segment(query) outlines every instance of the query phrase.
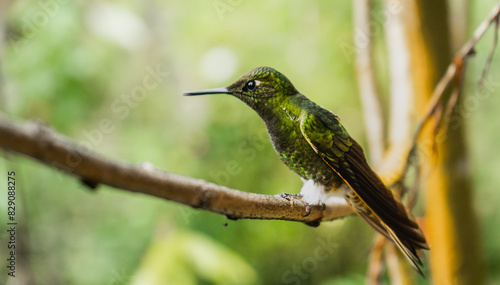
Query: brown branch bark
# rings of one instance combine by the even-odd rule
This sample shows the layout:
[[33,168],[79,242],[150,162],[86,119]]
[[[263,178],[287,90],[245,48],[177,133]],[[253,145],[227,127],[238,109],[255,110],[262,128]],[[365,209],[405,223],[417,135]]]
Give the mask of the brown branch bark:
[[318,225],[322,221],[332,220],[353,214],[352,210],[343,199],[336,199],[328,200],[324,208],[320,206],[311,206],[310,214],[306,216],[306,206],[304,202],[294,199],[288,200],[279,196],[264,195],[244,192],[213,184],[205,181],[158,170],[146,165],[134,165],[112,161],[94,153],[84,150],[82,146],[55,132],[47,126],[40,123],[31,122],[22,125],[0,118],[0,148],[26,155],[52,167],[62,170],[64,173],[78,177],[86,184],[92,187],[103,184],[128,191],[150,195],[184,204],[193,207],[225,215],[231,219],[267,219],[297,221],[312,225]]

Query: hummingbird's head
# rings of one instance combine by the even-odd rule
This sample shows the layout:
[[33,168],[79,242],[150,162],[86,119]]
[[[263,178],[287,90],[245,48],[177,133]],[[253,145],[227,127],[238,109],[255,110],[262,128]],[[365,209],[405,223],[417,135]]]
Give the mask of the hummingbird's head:
[[267,106],[272,106],[279,103],[287,97],[297,94],[298,92],[287,77],[273,68],[267,67],[258,67],[248,72],[238,79],[237,81],[225,88],[219,88],[189,92],[184,94],[189,96],[211,94],[230,94],[240,99],[254,109],[263,108]]

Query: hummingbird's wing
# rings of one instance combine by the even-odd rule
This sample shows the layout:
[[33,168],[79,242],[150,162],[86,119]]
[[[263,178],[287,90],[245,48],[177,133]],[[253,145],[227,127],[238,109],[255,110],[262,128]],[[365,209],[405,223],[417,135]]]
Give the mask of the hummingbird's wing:
[[334,114],[323,108],[317,115],[307,112],[302,113],[300,119],[300,128],[304,137],[317,154],[335,171],[352,190],[353,195],[346,198],[357,213],[379,232],[394,242],[403,252],[418,272],[422,274],[417,264],[422,264],[416,252],[429,248],[423,234],[418,225],[408,214],[403,204],[395,199],[391,191],[386,187],[378,176],[369,166],[360,145],[350,137]]

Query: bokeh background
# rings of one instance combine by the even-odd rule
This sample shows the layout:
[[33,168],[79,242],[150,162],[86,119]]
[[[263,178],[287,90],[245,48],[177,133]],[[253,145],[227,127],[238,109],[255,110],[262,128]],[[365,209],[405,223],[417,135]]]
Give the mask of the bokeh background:
[[[268,140],[264,125],[251,109],[231,96],[183,97],[185,91],[226,86],[247,71],[258,66],[271,66],[285,73],[300,91],[316,102],[338,114],[349,131],[363,146],[367,145],[355,75],[353,54],[346,53],[342,46],[353,45],[352,3],[348,1],[240,1],[232,0],[196,1],[80,1],[48,0],[36,2],[2,0],[0,4],[0,112],[16,120],[41,120],[59,132],[112,159],[137,164],[148,161],[160,169],[205,180],[240,190],[265,194],[298,193],[302,182],[280,162]],[[0,266],[0,284],[152,284],[153,279],[163,284],[364,284],[374,231],[356,216],[324,224],[315,229],[295,222],[242,220],[231,221],[222,216],[151,197],[102,186],[93,192],[73,178],[26,158],[4,152],[0,156],[0,185],[6,185],[7,171],[15,171],[18,182],[17,201],[18,236],[18,278],[7,278],[6,266]],[[500,58],[496,55],[490,71],[494,91],[476,100],[465,101],[467,136],[474,181],[474,203],[480,225],[487,275],[490,285],[500,278],[500,214],[497,206],[500,202],[499,152]],[[493,37],[491,30],[477,47],[478,55],[469,62],[464,96],[473,96]],[[381,31],[375,38],[375,56],[382,95],[388,92],[387,53]],[[467,29],[468,36],[486,16],[496,0],[471,1]],[[7,192],[2,190],[0,199],[1,257],[7,256],[6,233]]]

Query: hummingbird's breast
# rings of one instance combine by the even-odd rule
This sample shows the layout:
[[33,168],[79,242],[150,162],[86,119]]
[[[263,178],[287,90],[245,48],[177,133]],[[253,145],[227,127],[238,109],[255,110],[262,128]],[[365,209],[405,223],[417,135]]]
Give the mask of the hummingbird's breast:
[[330,168],[312,148],[302,134],[300,127],[300,122],[297,118],[286,113],[287,109],[282,108],[285,113],[285,117],[280,115],[274,119],[265,121],[271,141],[276,152],[279,156],[283,163],[305,180],[312,180],[327,187],[338,188],[343,184],[343,180]]

